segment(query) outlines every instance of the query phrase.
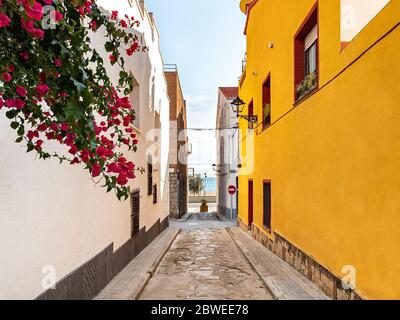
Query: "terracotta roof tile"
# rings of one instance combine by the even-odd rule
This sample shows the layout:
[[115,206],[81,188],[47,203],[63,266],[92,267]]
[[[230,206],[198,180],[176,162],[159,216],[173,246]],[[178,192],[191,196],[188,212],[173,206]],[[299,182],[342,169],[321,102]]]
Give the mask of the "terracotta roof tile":
[[220,87],[219,89],[224,96],[228,99],[235,99],[238,95],[238,87]]

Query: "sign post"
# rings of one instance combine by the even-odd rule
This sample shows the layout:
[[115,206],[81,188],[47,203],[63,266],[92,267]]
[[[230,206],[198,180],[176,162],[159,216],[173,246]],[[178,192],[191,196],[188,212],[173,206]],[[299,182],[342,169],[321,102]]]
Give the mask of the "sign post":
[[232,185],[231,184],[228,188],[228,192],[231,196],[231,200],[230,213],[230,219],[233,219],[233,196],[236,194],[237,190],[236,186]]

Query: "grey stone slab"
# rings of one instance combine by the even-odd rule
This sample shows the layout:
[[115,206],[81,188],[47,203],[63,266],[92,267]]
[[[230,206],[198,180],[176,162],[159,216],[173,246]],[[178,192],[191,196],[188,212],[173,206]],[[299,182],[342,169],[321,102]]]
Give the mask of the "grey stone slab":
[[95,299],[98,300],[133,300],[137,298],[149,280],[156,267],[180,231],[181,230],[171,228],[166,230],[159,236],[145,249],[124,268],[107,286]]
[[324,294],[318,287],[303,275],[297,271],[288,264],[266,248],[238,227],[231,227],[228,230],[236,243],[270,290],[276,299],[281,300],[329,300],[329,297]]

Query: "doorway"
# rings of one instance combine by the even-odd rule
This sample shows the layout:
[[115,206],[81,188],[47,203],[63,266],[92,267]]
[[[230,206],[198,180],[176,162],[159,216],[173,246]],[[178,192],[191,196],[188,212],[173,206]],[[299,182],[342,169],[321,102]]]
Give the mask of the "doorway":
[[248,224],[249,228],[251,228],[253,223],[254,215],[254,206],[253,202],[254,194],[253,180],[249,180],[248,185]]

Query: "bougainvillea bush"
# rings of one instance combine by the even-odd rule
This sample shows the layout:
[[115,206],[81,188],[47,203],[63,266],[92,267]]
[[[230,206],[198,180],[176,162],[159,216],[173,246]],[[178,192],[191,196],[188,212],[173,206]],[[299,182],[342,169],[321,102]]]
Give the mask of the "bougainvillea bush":
[[[133,89],[133,77],[125,68],[124,58],[146,48],[139,46],[139,40],[132,30],[140,24],[132,17],[118,18],[118,12],[114,12],[109,16],[96,6],[95,1],[72,0],[66,1],[40,0],[0,0],[0,107],[5,109],[5,114],[17,135],[16,142],[25,145],[28,152],[36,152],[41,159],[57,158],[61,163],[66,162],[72,165],[84,165],[96,183],[102,183],[107,188],[107,192],[114,191],[119,199],[128,198],[130,191],[128,184],[130,179],[134,179],[137,168],[123,156],[123,151],[136,151],[137,139],[130,125],[135,117],[133,108],[130,103],[129,96]],[[100,30],[106,35],[105,48],[111,64],[120,66],[119,81],[114,87],[111,82],[99,52],[91,43],[89,34]],[[54,148],[54,144],[62,145],[62,148]],[[50,150],[64,150],[66,152],[56,152]]]

